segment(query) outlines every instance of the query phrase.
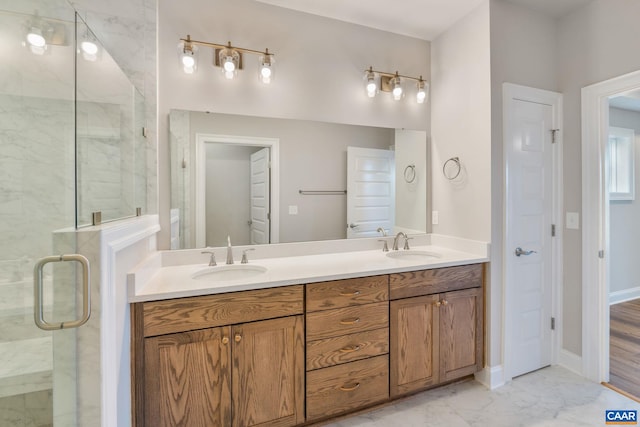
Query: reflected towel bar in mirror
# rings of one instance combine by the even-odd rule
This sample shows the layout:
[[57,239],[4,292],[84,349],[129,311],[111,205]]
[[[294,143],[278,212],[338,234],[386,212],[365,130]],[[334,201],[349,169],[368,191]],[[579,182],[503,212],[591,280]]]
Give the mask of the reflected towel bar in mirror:
[[299,190],[299,194],[304,195],[345,195],[347,194],[347,190]]

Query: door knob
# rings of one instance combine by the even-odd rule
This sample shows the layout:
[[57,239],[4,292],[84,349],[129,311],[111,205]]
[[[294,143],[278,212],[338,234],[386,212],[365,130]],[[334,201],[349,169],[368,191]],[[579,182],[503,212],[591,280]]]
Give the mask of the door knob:
[[515,255],[519,257],[522,255],[523,255],[527,256],[532,254],[533,253],[538,253],[534,250],[524,250],[520,247],[517,247],[515,250]]
[[348,224],[348,227],[352,229],[357,228],[358,226],[358,224],[353,223],[349,223],[351,224]]

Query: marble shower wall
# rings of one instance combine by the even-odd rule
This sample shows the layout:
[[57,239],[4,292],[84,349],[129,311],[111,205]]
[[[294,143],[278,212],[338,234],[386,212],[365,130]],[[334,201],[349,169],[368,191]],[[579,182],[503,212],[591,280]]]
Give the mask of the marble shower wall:
[[[130,80],[144,97],[145,127],[147,131],[147,136],[142,147],[136,149],[138,155],[144,152],[145,156],[137,156],[136,165],[140,166],[143,158],[146,165],[143,169],[146,173],[145,179],[136,179],[135,204],[143,207],[143,214],[157,212],[157,161],[156,108],[157,104],[156,53],[156,12],[157,0],[70,0],[72,5],[92,30]],[[143,191],[138,185],[146,185],[143,205],[140,195]]]

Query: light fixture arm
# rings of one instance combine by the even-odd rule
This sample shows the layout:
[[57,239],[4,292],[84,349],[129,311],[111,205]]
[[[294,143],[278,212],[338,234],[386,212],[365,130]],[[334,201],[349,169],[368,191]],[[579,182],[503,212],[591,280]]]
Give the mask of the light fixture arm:
[[276,54],[269,52],[268,48],[264,51],[260,51],[251,49],[243,48],[232,46],[230,40],[226,45],[208,42],[190,39],[190,35],[187,35],[187,38],[180,38],[181,41],[185,42],[185,44],[189,43],[195,45],[210,47],[216,49],[232,49],[236,51],[241,53],[245,53],[261,55],[269,56],[271,57]]
[[381,76],[392,78],[396,78],[400,77],[400,78],[412,80],[418,82],[423,81],[425,80],[421,77],[423,76],[418,77],[414,77],[405,75],[402,75],[397,72],[393,73],[386,72],[375,70],[371,67],[368,68],[370,69],[366,69],[365,72],[373,73],[377,74]]

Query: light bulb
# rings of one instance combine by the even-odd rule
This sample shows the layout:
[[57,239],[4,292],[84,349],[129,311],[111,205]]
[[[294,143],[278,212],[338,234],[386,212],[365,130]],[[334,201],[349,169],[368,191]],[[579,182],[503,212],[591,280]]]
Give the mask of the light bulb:
[[426,87],[428,87],[422,79],[421,77],[420,79],[417,86],[418,86],[418,91],[416,95],[416,99],[417,103],[421,104],[425,102],[427,97]]
[[260,79],[263,83],[268,84],[270,84],[271,80],[272,72],[270,65],[264,64],[263,65],[260,72]]
[[226,58],[225,56],[223,63],[223,67],[225,71],[225,75],[230,72],[234,72],[236,67],[232,57],[231,56],[227,56]]
[[225,78],[230,80],[234,78],[236,72],[232,71],[225,70],[224,73]]
[[46,41],[40,29],[36,27],[32,27],[30,31],[27,35],[27,40],[30,45],[37,48],[44,48],[46,44]]
[[370,69],[365,71],[366,85],[366,89],[368,97],[372,98],[376,96],[377,92],[377,87],[375,79],[375,74],[371,66]]
[[182,68],[184,73],[188,74],[192,74],[196,71],[197,67],[198,57],[198,47],[192,43],[189,35],[187,35],[187,39],[181,41],[178,45],[178,56],[180,65]]
[[98,47],[95,43],[91,41],[86,40],[81,43],[81,47],[82,51],[88,55],[96,55],[98,51]]
[[394,100],[398,101],[401,100],[403,94],[403,90],[399,78],[395,78],[395,81],[393,87],[392,93]]

